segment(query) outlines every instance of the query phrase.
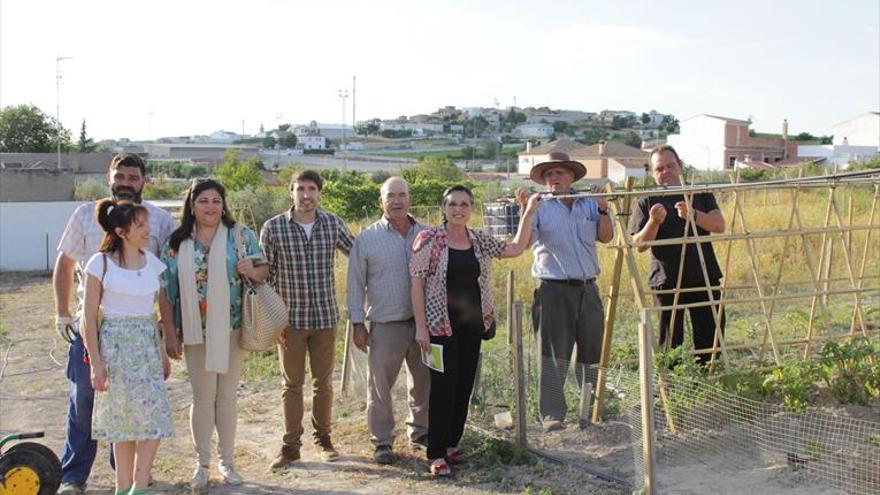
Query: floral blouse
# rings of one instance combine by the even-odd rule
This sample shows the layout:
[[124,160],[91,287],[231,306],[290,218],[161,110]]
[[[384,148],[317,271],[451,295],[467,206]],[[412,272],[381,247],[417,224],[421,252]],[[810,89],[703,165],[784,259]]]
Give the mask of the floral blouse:
[[[226,247],[226,259],[227,275],[230,287],[230,331],[240,327],[242,310],[241,305],[242,293],[241,289],[242,283],[235,266],[238,260],[235,239],[235,229],[231,227],[228,231]],[[178,329],[182,327],[180,291],[178,275],[179,271],[177,254],[167,241],[161,252],[161,261],[167,265],[167,269],[162,273],[161,284],[169,301],[173,304],[175,315],[175,324]],[[202,246],[199,242],[194,240],[194,260],[196,284],[203,330],[206,321],[207,309],[208,269],[208,253],[211,246]],[[242,224],[241,233],[247,258],[256,259],[264,258],[255,233]]]
[[[413,245],[413,255],[410,262],[410,276],[425,279],[425,308],[428,330],[432,336],[451,336],[453,332],[448,313],[446,284],[448,265],[448,235],[445,226],[439,226],[433,229],[421,231],[417,236]],[[484,326],[487,331],[494,322],[494,305],[491,281],[491,266],[492,258],[500,258],[507,244],[484,231],[469,228],[467,231],[480,267],[478,282],[481,294],[481,304]]]

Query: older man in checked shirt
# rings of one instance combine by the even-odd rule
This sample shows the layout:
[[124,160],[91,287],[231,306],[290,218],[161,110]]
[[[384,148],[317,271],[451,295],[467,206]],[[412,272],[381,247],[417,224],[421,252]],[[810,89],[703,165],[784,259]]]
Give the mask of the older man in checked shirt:
[[[368,352],[369,370],[369,390],[367,411],[370,439],[375,447],[374,460],[381,465],[393,463],[394,420],[391,390],[396,380],[403,362],[407,363],[409,399],[408,433],[412,444],[425,446],[427,442],[428,408],[430,373],[421,360],[421,352],[415,340],[415,326],[410,298],[409,260],[412,253],[411,247],[417,233],[427,228],[408,214],[411,201],[408,183],[400,177],[391,177],[383,184],[380,191],[379,204],[383,211],[383,217],[363,230],[356,238],[350,254],[347,289],[347,301],[353,328],[354,344],[362,351]],[[370,330],[365,327],[365,319],[370,319]],[[369,304],[365,313],[364,308],[365,296]]]
[[285,430],[282,449],[270,468],[279,469],[300,458],[303,410],[303,387],[305,371],[305,357],[307,352],[313,381],[312,421],[316,450],[325,461],[335,461],[339,456],[330,439],[333,395],[332,378],[335,360],[335,334],[339,317],[335,289],[334,262],[337,249],[347,255],[352,247],[353,236],[340,218],[319,209],[323,180],[315,171],[305,170],[291,177],[290,194],[294,204],[290,210],[271,218],[262,227],[260,242],[270,268],[270,282],[286,302],[289,309],[290,325],[279,338],[279,352],[284,383],[283,398]]

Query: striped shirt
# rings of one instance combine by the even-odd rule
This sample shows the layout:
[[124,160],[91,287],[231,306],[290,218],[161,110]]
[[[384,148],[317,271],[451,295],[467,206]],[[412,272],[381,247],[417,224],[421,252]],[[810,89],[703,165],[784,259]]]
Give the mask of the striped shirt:
[[269,281],[285,301],[289,309],[289,323],[293,329],[308,330],[334,328],[340,320],[336,297],[334,266],[336,249],[348,255],[353,243],[353,236],[342,220],[336,216],[318,209],[310,238],[305,231],[293,218],[293,208],[266,221],[261,230],[260,243],[270,268]]
[[589,198],[577,198],[570,209],[560,200],[552,197],[544,200],[535,215],[532,233],[534,260],[532,271],[533,276],[540,279],[588,279],[597,277],[600,272],[595,245],[600,218],[596,201]]
[[[81,304],[83,300],[85,285],[85,266],[89,259],[98,251],[106,233],[97,221],[95,210],[97,202],[93,201],[80,205],[70,217],[63,233],[57,249],[76,262],[75,275],[78,281],[77,290],[77,297]],[[141,204],[146,207],[149,213],[150,238],[148,248],[151,253],[158,256],[162,246],[176,227],[175,223],[169,213],[149,202],[145,201]]]
[[[428,228],[409,216],[410,227],[406,236],[401,235],[384,216],[363,230],[356,238],[350,254],[347,285],[347,301],[350,318],[353,323],[363,323],[367,318],[372,322],[384,323],[407,320],[413,317],[410,290],[409,262],[412,254],[412,245],[417,233]],[[365,297],[369,304],[365,313],[364,308]]]

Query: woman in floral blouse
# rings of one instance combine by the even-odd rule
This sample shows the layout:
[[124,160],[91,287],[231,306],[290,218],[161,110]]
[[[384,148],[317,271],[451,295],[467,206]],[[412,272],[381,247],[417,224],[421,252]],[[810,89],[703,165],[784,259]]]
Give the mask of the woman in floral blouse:
[[[211,439],[215,426],[218,434],[219,471],[228,484],[238,484],[243,481],[233,466],[233,457],[237,415],[236,406],[236,391],[239,380],[243,353],[239,346],[241,315],[242,275],[256,283],[264,281],[269,273],[268,265],[259,263],[263,256],[253,230],[234,222],[227,209],[224,187],[218,181],[201,179],[193,182],[185,197],[181,225],[170,237],[162,251],[162,260],[169,268],[163,273],[160,306],[163,315],[167,353],[171,358],[179,359],[183,348],[193,393],[193,400],[190,412],[190,424],[197,457],[197,465],[191,481],[192,489],[201,490],[207,486],[211,454]],[[242,244],[244,255],[239,259],[238,252]]]
[[445,190],[442,201],[443,225],[420,232],[414,242],[414,253],[410,263],[411,293],[416,329],[416,342],[427,352],[433,343],[443,346],[443,372],[431,369],[431,388],[429,400],[428,459],[433,476],[444,476],[452,474],[448,463],[459,463],[463,456],[458,444],[462,436],[475,376],[482,338],[494,330],[493,297],[491,287],[491,259],[519,256],[527,246],[534,214],[541,202],[537,193],[529,198],[521,189],[517,191],[517,197],[523,211],[517,233],[512,243],[497,239],[485,232],[466,227],[474,211],[474,196],[466,186],[457,185]]

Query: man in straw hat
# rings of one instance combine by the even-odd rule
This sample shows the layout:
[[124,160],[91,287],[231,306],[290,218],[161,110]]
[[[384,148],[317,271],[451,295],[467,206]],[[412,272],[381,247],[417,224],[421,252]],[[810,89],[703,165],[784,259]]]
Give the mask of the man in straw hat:
[[540,350],[539,405],[544,431],[562,430],[566,412],[566,406],[563,389],[574,347],[577,343],[576,374],[579,385],[586,377],[595,384],[595,372],[587,367],[599,361],[603,327],[603,307],[595,281],[600,272],[596,251],[595,240],[605,243],[612,239],[613,232],[605,198],[564,197],[572,192],[572,184],[586,175],[586,167],[563,152],[550,152],[547,161],[536,164],[531,170],[530,179],[546,187],[551,196],[545,200],[535,216],[532,232],[534,259],[532,274],[539,282],[531,312]]

